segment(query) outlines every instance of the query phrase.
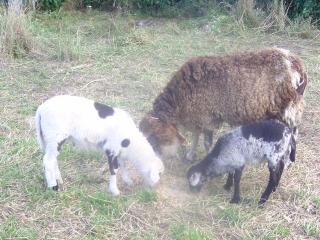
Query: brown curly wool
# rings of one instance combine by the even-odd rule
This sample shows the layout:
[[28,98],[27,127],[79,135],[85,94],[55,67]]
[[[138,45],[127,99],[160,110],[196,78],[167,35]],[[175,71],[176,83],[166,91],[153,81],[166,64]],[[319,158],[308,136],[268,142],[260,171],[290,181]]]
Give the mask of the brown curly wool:
[[[168,137],[174,140],[175,136],[166,136],[166,141],[161,141],[165,126],[175,127],[180,125],[193,132],[213,129],[224,121],[233,126],[255,121],[260,119],[273,118],[280,119],[292,127],[296,127],[300,121],[303,108],[303,94],[307,81],[307,76],[299,59],[288,51],[283,49],[273,48],[254,52],[249,52],[217,57],[213,56],[195,57],[186,62],[173,76],[167,85],[154,101],[152,111],[140,122],[140,127],[147,137],[152,136],[154,145],[167,145]],[[154,126],[157,119],[158,127]],[[153,117],[152,124],[149,119]]]

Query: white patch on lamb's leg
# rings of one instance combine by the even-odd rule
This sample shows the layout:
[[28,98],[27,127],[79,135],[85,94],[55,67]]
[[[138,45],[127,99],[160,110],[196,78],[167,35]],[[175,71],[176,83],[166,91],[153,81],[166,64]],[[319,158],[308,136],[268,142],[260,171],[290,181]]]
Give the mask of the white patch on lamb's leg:
[[115,194],[115,196],[120,194],[120,190],[118,188],[117,184],[117,180],[116,175],[110,175],[109,186],[109,192],[111,192],[114,196]]
[[46,179],[47,183],[47,187],[50,188],[57,186],[57,182],[56,171],[58,165],[57,160],[58,152],[56,148],[56,146],[50,147],[52,146],[47,146],[46,151],[46,152],[43,159],[43,163],[45,174]]
[[195,155],[195,154],[198,144],[200,132],[196,131],[195,130],[192,134],[192,142],[190,151],[186,154],[186,157],[185,157],[187,161],[192,161]]
[[57,180],[59,184],[63,184],[63,179],[62,181],[61,173],[59,169],[58,165],[57,163],[55,167],[56,175],[56,180]]

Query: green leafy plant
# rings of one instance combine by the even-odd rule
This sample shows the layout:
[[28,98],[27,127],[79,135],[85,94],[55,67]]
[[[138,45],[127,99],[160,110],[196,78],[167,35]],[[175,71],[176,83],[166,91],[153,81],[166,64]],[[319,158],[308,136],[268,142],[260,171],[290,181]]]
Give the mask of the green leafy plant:
[[61,7],[63,2],[65,1],[63,0],[39,0],[38,3],[38,7],[42,10],[49,11],[53,11],[57,10]]
[[293,0],[292,2],[288,3],[287,4],[289,9],[288,10],[289,17],[294,19],[297,18],[310,18],[314,21],[319,21],[320,19],[320,5],[318,0]]

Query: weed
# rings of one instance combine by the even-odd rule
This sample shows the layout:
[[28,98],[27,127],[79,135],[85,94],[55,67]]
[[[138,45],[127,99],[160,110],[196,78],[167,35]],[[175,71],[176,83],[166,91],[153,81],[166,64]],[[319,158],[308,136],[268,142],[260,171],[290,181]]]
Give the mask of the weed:
[[212,239],[212,236],[196,228],[190,228],[184,225],[175,225],[171,227],[171,238],[175,240],[207,240]]
[[17,218],[16,216],[11,216],[11,217],[7,219],[4,223],[0,225],[0,238],[3,239],[19,239],[32,240],[32,239],[36,240],[37,236],[35,230],[31,228],[22,226],[18,223]]
[[114,218],[119,217],[124,208],[125,199],[121,197],[117,198],[114,198],[111,194],[103,192],[95,192],[83,198],[82,205],[83,209],[86,213],[90,215],[94,213],[102,219],[106,219],[108,220]]
[[24,56],[30,51],[32,47],[31,42],[32,38],[29,30],[30,20],[29,16],[27,16],[22,8],[20,0],[14,0],[9,2],[8,10],[5,13],[0,15],[0,53],[10,56],[15,57],[19,57]]
[[314,203],[319,210],[320,208],[320,197],[314,197],[313,200]]
[[220,210],[220,211],[218,214],[218,218],[223,220],[228,224],[232,226],[238,226],[240,225],[249,218],[249,215],[245,212],[238,206],[231,205],[230,207]]
[[140,203],[147,203],[156,202],[157,200],[157,196],[155,191],[151,189],[147,188],[140,188],[136,193],[136,197]]
[[310,237],[316,237],[316,238],[320,237],[320,227],[318,222],[306,222],[301,226],[306,235]]
[[291,231],[289,227],[281,224],[274,225],[274,224],[270,226],[269,225],[269,229],[267,233],[262,236],[262,239],[265,240],[281,239],[285,238],[289,236]]

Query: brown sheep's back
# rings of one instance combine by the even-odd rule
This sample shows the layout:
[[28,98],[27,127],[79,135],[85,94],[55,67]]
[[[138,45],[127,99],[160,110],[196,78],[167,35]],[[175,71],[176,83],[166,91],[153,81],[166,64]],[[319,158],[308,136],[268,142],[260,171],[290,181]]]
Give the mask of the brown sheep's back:
[[282,118],[281,116],[291,100],[294,104],[302,99],[297,92],[292,83],[293,71],[297,71],[303,79],[306,75],[303,70],[300,60],[291,54],[275,48],[255,52],[219,57],[195,57],[186,62],[173,76],[171,80],[163,91],[155,100],[153,106],[153,114],[158,117],[163,121],[172,124],[182,125],[190,130],[197,128],[202,129],[211,129],[221,122],[226,122],[232,125],[237,125],[265,118]]

